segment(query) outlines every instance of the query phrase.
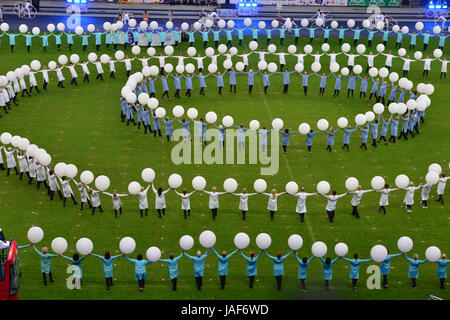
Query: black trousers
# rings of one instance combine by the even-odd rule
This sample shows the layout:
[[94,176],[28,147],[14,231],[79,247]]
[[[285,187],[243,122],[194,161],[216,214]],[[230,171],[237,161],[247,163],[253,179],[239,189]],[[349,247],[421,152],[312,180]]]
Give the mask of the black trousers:
[[230,84],[230,91],[228,92],[232,92],[232,89],[234,89],[234,93],[236,93],[236,85],[235,84],[233,85]]
[[213,220],[214,218],[214,221],[217,215],[217,208],[213,208],[215,209],[211,209],[212,217]]
[[[42,273],[43,277],[43,282],[45,287],[47,284],[47,276],[46,278],[47,274],[46,273]],[[50,271],[48,274],[50,282],[54,282],[53,281],[52,273]]]
[[[19,173],[17,169],[17,167],[13,167],[14,171],[15,170],[17,176]],[[9,176],[11,168],[8,168],[7,170],[7,174],[5,175]]]
[[334,220],[335,213],[334,209],[333,211],[327,211],[329,210],[326,211],[329,219],[329,221],[331,224]]
[[353,288],[356,288],[358,279],[352,279],[352,282]]
[[378,212],[384,211],[383,212],[385,215],[386,213],[386,211],[385,206],[380,206],[378,210]]
[[185,219],[187,219],[187,216],[190,216],[190,210],[183,210],[184,218]]
[[195,277],[196,284],[197,286],[197,290],[199,290],[200,292],[202,285],[202,278],[204,277]]
[[[74,205],[78,204],[74,196],[74,195],[71,194],[71,198],[73,202]],[[63,202],[63,206],[65,207],[66,202],[67,198],[68,197],[64,197]]]
[[171,278],[172,286],[172,290],[175,291],[177,290],[177,278],[173,278],[172,280]]
[[226,277],[225,275],[221,275],[220,277],[221,289],[225,289]]
[[300,218],[301,222],[304,222],[304,213],[299,213]]
[[161,209],[157,209],[159,219],[160,217],[161,219],[162,215],[165,215],[165,208]]
[[[91,203],[89,199],[87,199],[87,202],[89,206],[89,208],[93,208],[92,207]],[[82,211],[83,210],[84,202],[81,202],[80,210]]]
[[246,211],[243,211],[242,209],[242,220],[246,220]]
[[253,85],[249,85],[248,93],[251,94],[252,92]]
[[358,207],[356,206],[352,206],[352,216],[353,214],[356,218],[360,218],[358,211]]
[[[92,210],[91,215],[94,215],[96,207],[92,207]],[[100,212],[103,212],[103,208],[102,210],[101,206],[102,205],[98,206]]]
[[39,190],[40,186],[41,183],[45,184],[44,185],[47,189],[49,188],[47,183],[46,180],[42,180],[44,181],[37,181],[37,190]]
[[255,276],[249,276],[249,288],[253,288],[254,284]]
[[185,96],[191,97],[191,89],[186,89],[186,93]]
[[112,277],[105,278],[106,280],[106,284],[108,291],[111,285],[112,287],[113,285]]
[[306,279],[300,279],[301,285],[303,291],[306,291]]
[[284,84],[284,88],[283,92],[285,95],[288,91],[289,84],[288,86],[288,84]]
[[148,207],[147,209],[140,209],[140,216],[142,219],[143,215],[144,210],[145,210],[145,214],[147,217],[148,213]]
[[270,219],[273,220],[275,212],[273,211],[268,212],[270,213]]
[[281,290],[282,286],[282,277],[280,274],[279,276],[275,276],[276,281],[277,285],[277,290]]
[[333,95],[334,96],[339,96],[340,90],[335,89]]
[[305,97],[307,94],[308,86],[303,86],[304,93]]
[[396,141],[396,135],[391,135],[389,139],[389,142],[391,142],[395,143]]
[[118,210],[121,216],[122,212],[122,207],[120,207],[119,210],[115,209],[114,210],[114,211],[115,218],[119,217],[117,215]]

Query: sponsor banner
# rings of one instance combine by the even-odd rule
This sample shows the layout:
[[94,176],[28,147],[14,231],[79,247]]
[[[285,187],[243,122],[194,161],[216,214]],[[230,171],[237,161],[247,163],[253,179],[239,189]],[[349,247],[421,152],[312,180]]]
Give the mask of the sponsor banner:
[[218,9],[218,13],[217,11],[218,16],[228,18],[235,17],[239,16],[237,14],[237,10],[235,9]]
[[267,5],[273,5],[277,6],[277,8],[281,6],[347,6],[347,2],[350,0],[283,0],[279,1],[275,0],[260,0],[258,4]]
[[399,1],[401,0],[348,0],[348,6],[368,6],[389,7],[400,7],[401,2]]

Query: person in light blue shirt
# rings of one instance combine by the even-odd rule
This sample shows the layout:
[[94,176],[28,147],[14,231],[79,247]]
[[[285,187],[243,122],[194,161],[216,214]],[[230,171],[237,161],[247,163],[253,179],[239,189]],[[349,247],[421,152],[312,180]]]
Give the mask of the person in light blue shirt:
[[310,40],[309,43],[311,44],[313,41],[315,37],[315,31],[317,28],[318,27],[314,28],[311,26],[310,28],[306,28],[308,31],[309,29],[309,36]]
[[181,41],[181,37],[182,31],[181,31],[177,28],[179,27],[175,28],[176,29],[172,31],[174,35],[175,47],[176,49],[178,45]]
[[429,30],[427,30],[426,33],[422,33],[421,31],[421,33],[423,36],[423,51],[426,51],[429,41],[429,40],[431,36],[429,32]]
[[441,256],[441,259],[440,259],[436,261],[437,265],[437,275],[440,281],[440,287],[441,289],[445,289],[445,280],[447,277],[447,266],[450,261],[450,260],[447,260],[447,257],[445,253],[444,252]]
[[242,46],[242,42],[244,38],[244,30],[248,28],[241,29],[243,28],[240,27],[239,26],[237,30],[238,34],[239,46]]
[[[119,32],[117,31],[115,31],[112,35],[113,49],[116,50],[117,48],[118,43],[119,45]],[[126,41],[126,39],[123,40]]]
[[147,107],[145,107],[142,112],[142,115],[144,127],[144,134],[147,134],[147,131],[150,131],[151,134],[153,131],[150,122],[150,113],[153,111]]
[[371,135],[373,142],[372,141],[372,146],[377,147],[378,132],[379,124],[380,115],[379,118],[374,120],[373,122],[369,122],[369,125],[371,129]]
[[39,36],[42,40],[43,50],[46,51],[47,51],[47,47],[49,46],[48,38],[51,36],[49,35],[45,32],[44,33],[44,34]]
[[224,250],[220,256],[215,249],[211,248],[214,253],[217,257],[219,261],[218,266],[218,272],[220,279],[221,285],[221,289],[225,289],[226,277],[228,273],[228,263],[229,259],[239,250],[234,250],[233,252],[229,254],[225,251]]
[[[92,33],[95,37],[96,52],[97,50],[98,52],[100,48],[102,43],[102,36],[106,33],[104,32],[100,32],[99,28],[98,30],[97,28],[96,32]],[[135,44],[137,44],[138,39],[135,39]],[[136,32],[138,33],[138,31],[133,31]],[[134,38],[134,34],[133,32],[133,36]],[[108,38],[108,37],[109,36],[105,37]]]
[[282,283],[282,277],[284,273],[283,261],[293,253],[293,251],[290,252],[283,256],[278,251],[276,257],[270,255],[264,250],[263,249],[264,254],[270,259],[273,261],[273,274],[276,280],[277,284],[277,289],[281,291]]
[[327,147],[326,149],[330,152],[332,152],[332,146],[334,146],[334,140],[335,134],[342,128],[338,128],[336,131],[332,126],[330,129],[330,131],[325,131],[325,132],[327,135],[327,139],[326,144],[327,142]]
[[129,43],[128,30],[126,31],[119,31],[119,34],[121,34],[123,38],[123,46],[124,50],[126,50]]
[[73,41],[74,34],[69,31],[70,32],[65,33],[67,32],[63,33],[66,35],[68,47],[71,52],[72,46],[74,43],[74,39]]
[[324,43],[327,43],[329,39],[329,35],[331,30],[327,27],[321,28],[323,31],[323,35]]
[[343,140],[343,145],[342,149],[347,149],[345,150],[349,151],[349,146],[351,134],[357,130],[358,126],[355,127],[355,129],[351,129],[351,126],[349,126],[348,129],[343,128],[344,133]]
[[313,74],[309,74],[305,71],[304,73],[299,73],[302,77],[302,85],[304,92],[305,97],[307,95],[308,85],[308,81],[309,77]]
[[221,74],[219,71],[216,76],[216,74],[212,74],[217,80],[218,94],[221,95],[222,95],[222,90],[224,86],[224,82],[223,80],[224,74]]
[[288,92],[288,88],[290,83],[290,75],[295,72],[294,71],[290,72],[287,69],[283,72],[277,72],[277,74],[279,74],[283,75],[283,86],[284,84],[283,94],[286,94]]
[[385,81],[384,81],[380,88],[380,90],[377,97],[377,103],[381,102],[379,101],[381,100],[384,106],[385,104],[386,106],[385,100],[385,96],[388,88],[392,86]]
[[410,50],[413,50],[415,48],[417,39],[417,35],[415,31],[412,33],[408,33],[408,34],[410,37]]
[[220,40],[220,34],[222,29],[218,28],[217,28],[211,32],[213,33],[213,38],[215,45],[216,49],[218,46],[218,44]]
[[416,281],[419,275],[419,268],[420,264],[426,263],[428,261],[427,259],[423,260],[419,260],[418,258],[418,254],[414,254],[412,258],[407,257],[405,253],[403,253],[404,258],[409,262],[409,264],[408,277],[411,279],[414,290],[417,286],[417,285]]
[[137,104],[133,106],[133,108],[136,112],[138,120],[138,125],[137,129],[140,129],[141,122],[143,122],[143,107],[142,107],[138,104]]
[[255,276],[257,275],[257,261],[260,257],[263,252],[262,250],[255,258],[254,252],[250,252],[249,257],[248,257],[239,250],[240,253],[247,262],[247,267],[246,274],[249,278],[249,288],[253,288]]
[[197,287],[197,290],[200,291],[202,286],[202,281],[204,274],[204,262],[210,252],[211,248],[209,248],[206,253],[202,255],[201,251],[197,251],[197,255],[195,257],[188,254],[183,250],[183,254],[191,260],[193,261],[194,267],[194,275]]
[[96,254],[92,254],[92,256],[94,256],[100,259],[103,263],[103,270],[102,272],[106,280],[106,289],[110,291],[110,286],[113,286],[113,280],[112,282],[113,272],[113,260],[114,260],[123,256],[121,255],[111,256],[109,251],[106,251],[104,256],[101,256]]
[[204,46],[204,48],[206,48],[209,40],[208,35],[209,37],[209,31],[211,30],[203,31],[200,30],[199,32],[201,33]]
[[324,279],[325,283],[325,287],[328,292],[330,290],[329,283],[329,282],[332,278],[332,265],[340,259],[340,257],[338,257],[333,260],[332,261],[329,257],[325,259],[324,259],[321,257],[319,257],[320,261],[322,262],[323,266],[322,278]]
[[195,41],[195,37],[194,36],[196,31],[193,31],[192,28],[190,32],[186,31],[184,32],[188,35],[188,39],[189,47],[192,47],[193,46]]
[[400,117],[403,122],[401,132],[399,136],[398,135],[398,139],[401,139],[403,136],[405,140],[408,140],[407,135],[409,122],[410,120],[409,114],[406,114],[403,118],[403,116]]
[[166,36],[165,36],[167,32],[168,31],[164,31],[163,28],[160,28],[160,31],[158,32],[160,40],[161,45],[162,49],[165,45],[166,40]]
[[257,72],[253,72],[253,69],[250,69],[249,72],[242,72],[243,74],[247,74],[248,78],[248,84],[249,88],[248,93],[250,94],[252,93],[252,89],[254,85],[254,75],[258,73]]
[[163,94],[161,98],[162,99],[166,96],[169,101],[171,100],[169,96],[168,90],[169,90],[166,77],[163,75],[160,76],[162,77],[156,77],[159,78],[162,84],[163,88]]
[[163,120],[165,127],[165,134],[168,142],[169,142],[171,137],[172,137],[173,133],[173,123],[176,119],[169,120],[169,118],[167,117]]
[[224,30],[226,34],[227,42],[227,47],[231,47],[232,39],[232,33],[234,30],[235,29],[226,28],[228,29]]
[[155,82],[157,79],[158,78],[152,79],[150,76],[147,80],[149,91],[149,96],[150,98],[155,97],[156,90],[155,87]]
[[443,50],[445,45],[445,41],[448,36],[448,35],[446,36],[443,32],[441,35],[437,35],[439,38],[438,48],[442,50]]
[[32,35],[29,31],[27,34],[23,34],[24,38],[25,36],[26,42],[27,51],[30,52],[31,47],[32,43],[32,38],[36,36],[34,35]]
[[298,275],[298,279],[300,279],[302,288],[302,291],[305,292],[307,291],[306,286],[306,282],[308,266],[311,261],[316,257],[314,256],[310,257],[312,258],[307,259],[307,257],[303,257],[301,260],[298,256],[296,252],[295,255],[295,256],[299,264]]
[[284,45],[283,44],[285,37],[285,32],[286,30],[284,26],[281,26],[281,28],[277,28],[278,32],[279,30],[280,45]]
[[[81,36],[82,40],[82,47],[83,51],[86,51],[88,44],[88,40],[91,35],[86,33],[85,31]],[[126,38],[125,40],[124,44],[126,42]]]
[[368,47],[371,47],[372,45],[373,38],[374,36],[378,31],[377,29],[373,30],[368,30],[367,28],[368,34],[369,32],[368,37]]
[[258,30],[256,26],[252,29],[251,28],[252,34],[252,40],[257,41],[258,41]]
[[143,259],[142,253],[138,253],[140,254],[137,254],[137,259],[132,259],[128,258],[125,254],[122,255],[126,258],[125,259],[129,261],[135,265],[135,280],[137,280],[139,288],[139,291],[142,292],[145,286],[145,280],[147,279],[146,266],[148,264],[152,263],[152,261],[150,261]]
[[381,143],[383,140],[386,146],[388,144],[386,138],[388,128],[390,123],[392,119],[392,114],[389,118],[385,118],[380,115],[382,122],[382,126],[380,136],[380,140],[379,138],[378,143]]
[[45,287],[47,284],[47,274],[48,274],[50,282],[53,283],[54,281],[52,277],[51,266],[51,258],[57,257],[59,255],[55,254],[50,254],[48,253],[48,249],[47,247],[43,247],[41,253],[32,243],[31,245],[38,255],[40,256],[41,260],[41,269],[43,277],[43,282]]
[[187,121],[184,119],[180,121],[178,118],[177,121],[181,124],[183,129],[183,133],[184,141],[187,141],[187,138],[191,139],[190,138],[190,129],[189,125],[192,121],[185,122]]
[[363,128],[359,127],[359,128],[362,133],[361,139],[361,143],[360,148],[365,148],[363,149],[367,150],[367,146],[366,144],[368,140],[369,132],[370,131],[368,126],[367,125]]
[[347,28],[341,27],[337,29],[339,32],[338,38],[339,40],[339,44],[341,45],[343,41],[345,33],[345,31],[349,29],[350,28]]
[[174,87],[176,91],[175,92],[174,97],[179,98],[180,98],[180,95],[179,95],[181,88],[181,80],[179,75],[177,74],[174,75],[170,74],[174,81]]
[[153,132],[155,139],[156,137],[157,130],[158,132],[159,137],[161,137],[161,126],[159,120],[160,120],[159,116],[158,118],[153,110],[150,114],[152,118],[153,122]]
[[345,76],[348,78],[347,91],[347,98],[349,98],[350,92],[352,97],[353,97],[353,94],[356,87],[356,81],[357,75],[356,77],[353,73],[349,76]]
[[390,32],[391,34],[391,31],[385,30],[380,32],[384,33],[383,34],[382,40],[384,45],[386,46],[388,41],[389,35]]
[[82,282],[82,275],[83,277],[82,271],[82,267],[81,262],[91,254],[88,254],[80,258],[78,253],[74,253],[72,258],[59,254],[62,257],[68,260],[72,263],[73,269],[73,274],[75,279],[79,280],[79,283],[81,286]]
[[321,132],[321,131],[314,132],[313,128],[312,130],[311,128],[310,131],[306,136],[306,141],[305,143],[308,149],[308,152],[311,153],[312,153],[311,149],[312,149],[314,135],[315,135]]
[[298,131],[292,131],[291,133],[287,127],[284,132],[278,132],[282,135],[282,139],[281,142],[284,153],[285,154],[287,154],[287,148],[290,144],[290,135],[298,133]]
[[315,73],[314,74],[320,78],[319,92],[319,96],[323,96],[323,95],[325,91],[326,86],[326,82],[327,78],[331,76],[331,74],[327,76],[324,72],[322,75]]
[[295,43],[296,46],[298,44],[298,40],[300,36],[300,32],[301,28],[299,27],[294,28],[290,29],[294,31]]
[[380,269],[381,273],[383,276],[383,284],[384,288],[388,289],[388,283],[387,276],[390,272],[390,265],[391,259],[399,256],[403,254],[400,253],[396,254],[389,254],[389,250],[388,252],[388,255],[385,260],[382,261],[380,265]]
[[408,92],[409,91],[405,89],[401,89],[401,91],[397,102],[400,103],[404,103],[405,97]]
[[353,290],[357,292],[357,282],[359,278],[359,272],[360,264],[363,263],[371,261],[371,259],[358,259],[359,256],[358,253],[354,253],[353,258],[354,259],[349,259],[345,257],[342,257],[342,259],[348,262],[350,262],[350,279],[352,279]]
[[404,32],[397,32],[396,44],[395,48],[397,49],[398,48],[400,49],[402,47],[403,33]]
[[232,67],[230,71],[227,71],[227,74],[229,74],[230,90],[229,92],[231,93],[232,91],[232,89],[234,89],[234,93],[236,93],[236,86],[237,82],[236,81],[236,76],[237,72],[235,71],[233,67]]
[[373,79],[373,78],[371,79],[373,84],[371,89],[369,99],[368,101],[370,102],[373,95],[377,100],[378,96],[378,87],[380,86],[381,82],[377,77],[377,79]]
[[168,265],[168,271],[172,284],[172,290],[175,291],[177,290],[178,267],[178,261],[182,258],[183,254],[183,253],[176,257],[172,252],[169,256],[169,259],[160,259],[161,262],[169,264]]
[[272,73],[267,73],[265,70],[263,74],[260,70],[259,72],[260,74],[263,78],[264,93],[266,96],[268,87],[270,87],[270,81],[269,77],[273,75]]
[[395,143],[396,141],[398,129],[399,119],[397,116],[396,118],[395,118],[391,120],[392,124],[391,126],[389,142],[391,142]]
[[9,37],[9,42],[11,50],[12,53],[14,51],[15,43],[15,38],[21,34],[7,33],[3,33]]
[[152,36],[153,32],[152,30],[148,30],[144,32],[148,43],[147,45],[148,49],[151,45],[152,43]]
[[360,34],[363,30],[358,27],[355,28],[357,29],[352,29],[350,30],[354,32],[353,41],[354,39],[353,44],[355,46],[357,44],[360,38]]
[[341,89],[342,81],[342,77],[340,73],[337,77],[333,72],[333,76],[335,77],[335,85],[334,90],[333,97],[338,97]]
[[271,40],[271,35],[272,29],[271,29],[268,27],[267,26],[265,30],[266,34],[267,44],[270,44]]
[[392,87],[390,94],[389,93],[388,103],[391,103],[396,101],[396,97],[397,93],[400,89],[396,84],[395,86],[392,82],[391,88]]
[[206,132],[207,126],[211,125],[206,123],[205,122],[203,118],[199,118],[201,119],[198,121],[193,121],[195,126],[196,125],[197,125],[200,139],[200,143],[204,142],[206,146],[207,143],[206,138]]
[[59,32],[58,31],[55,35],[55,33],[51,33],[55,38],[55,43],[57,47],[57,50],[60,51],[60,48],[62,44],[62,38],[61,40],[63,33]]
[[200,95],[206,96],[205,95],[204,89],[208,86],[206,86],[206,82],[205,80],[209,75],[209,74],[205,76],[201,72],[197,75],[195,75],[199,80],[200,91]]
[[369,81],[368,77],[366,76],[363,78],[358,75],[357,77],[361,80],[360,89],[360,94],[359,96],[361,99],[363,95],[364,97],[365,99],[366,97],[366,93],[368,85],[368,81]]
[[185,87],[186,91],[185,96],[190,97],[191,97],[191,91],[193,87],[192,86],[192,77],[188,74],[185,76],[183,73],[182,75],[185,80]]

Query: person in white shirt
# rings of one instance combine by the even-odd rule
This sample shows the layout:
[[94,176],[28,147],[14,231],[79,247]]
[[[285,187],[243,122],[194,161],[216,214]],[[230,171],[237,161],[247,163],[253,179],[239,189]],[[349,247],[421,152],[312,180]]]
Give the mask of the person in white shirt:
[[131,61],[133,61],[135,58],[130,59],[127,55],[123,61],[125,64],[126,73],[127,77],[129,77],[131,73],[132,66]]
[[55,70],[58,79],[58,83],[57,87],[61,88],[65,88],[63,82],[65,79],[63,75],[62,70],[65,67],[63,66],[59,67],[57,66]]
[[111,197],[113,202],[113,206],[115,217],[115,218],[119,217],[117,215],[118,210],[119,211],[121,216],[122,212],[122,203],[120,198],[128,196],[128,194],[119,194],[116,189],[114,189],[112,194],[107,192],[102,192],[102,193]]
[[48,193],[50,192],[49,189],[49,187],[46,180],[46,171],[45,167],[41,165],[37,160],[36,163],[36,174],[37,186],[37,190],[39,190],[40,186],[40,185],[42,182],[47,189],[48,189]]
[[[333,50],[332,52],[328,54],[327,52],[327,54],[330,58],[330,65],[334,63],[338,63],[336,61],[336,57],[341,54],[343,53],[335,53]],[[303,65],[303,57],[301,61],[302,62],[298,61],[298,63],[302,63]],[[294,54],[297,55],[299,54]]]
[[18,151],[17,153],[17,157],[19,165],[20,172],[19,179],[22,180],[24,172],[25,172],[28,178],[30,179],[28,163],[26,157],[26,155],[21,152]]
[[187,193],[187,189],[185,188],[183,188],[182,193],[179,193],[175,188],[174,190],[177,195],[181,197],[182,201],[181,207],[182,211],[183,209],[184,219],[187,219],[187,216],[190,216],[190,196],[194,194],[197,191],[195,190],[189,193]]
[[352,71],[353,66],[354,68],[355,62],[355,58],[359,56],[358,54],[353,54],[352,50],[349,54],[345,53],[344,53],[347,57],[348,55],[348,60],[347,65],[350,71]]
[[71,198],[73,202],[74,206],[78,204],[75,198],[71,187],[70,184],[71,179],[67,179],[66,177],[62,177],[61,179],[60,177],[61,188],[62,186],[62,192],[64,196],[63,203],[63,207],[65,207],[67,198]]
[[197,64],[198,72],[201,73],[204,67],[203,60],[204,59],[206,58],[204,57],[203,57],[199,54],[198,53],[198,57],[193,57],[197,62]]
[[184,60],[188,58],[186,56],[185,58],[181,52],[178,56],[175,57],[178,59],[178,65],[182,65],[183,67],[185,66],[184,61]]
[[16,173],[16,175],[19,175],[19,173],[16,166],[16,161],[14,157],[14,153],[16,150],[17,149],[12,149],[10,146],[8,149],[4,149],[5,155],[6,155],[7,169],[7,174],[5,175],[9,176],[11,168],[12,169],[14,169]]
[[55,190],[57,192],[61,200],[63,200],[63,196],[60,189],[59,184],[58,185],[56,174],[55,176],[54,170],[49,167],[47,169],[48,178],[49,190],[50,200],[53,200]]
[[437,59],[442,62],[440,78],[441,80],[444,76],[444,79],[446,79],[447,69],[447,65],[449,61],[448,62],[445,56],[441,61],[441,59]]
[[84,75],[83,83],[84,82],[88,82],[88,83],[90,82],[89,78],[90,72],[88,66],[87,67],[88,62],[82,61],[80,64],[82,68]]
[[17,106],[18,104],[17,100],[16,95],[11,84],[11,82],[8,82],[7,86],[6,87],[7,90],[10,98],[11,98],[15,105]]
[[32,181],[34,177],[35,179],[37,175],[37,171],[36,160],[32,157],[28,157],[29,173],[29,179],[28,184],[32,184]]
[[247,193],[247,189],[245,188],[243,188],[242,193],[231,193],[234,195],[239,197],[240,199],[239,206],[239,210],[241,210],[242,214],[242,220],[245,220],[246,218],[246,213],[248,210],[248,197],[258,194],[256,193]]
[[306,207],[306,203],[307,197],[316,195],[319,193],[306,193],[304,187],[302,187],[300,192],[292,195],[293,196],[298,198],[297,202],[296,211],[299,215],[302,223],[303,221],[304,223],[304,216],[307,211]]
[[24,97],[25,93],[29,96],[30,96],[32,95],[28,92],[26,84],[24,79],[24,75],[22,75],[18,78],[19,84],[20,82],[20,87],[22,91],[22,97]]
[[394,188],[390,189],[389,186],[389,184],[385,184],[385,185],[384,189],[379,190],[375,191],[381,193],[379,203],[380,208],[379,206],[378,212],[384,211],[383,212],[385,216],[386,214],[386,210],[385,208],[388,204],[389,206],[389,196],[390,192],[397,190],[398,190],[398,188]]
[[443,173],[442,172],[441,177],[438,181],[437,190],[437,194],[439,198],[438,197],[437,201],[440,202],[443,206],[444,202],[443,196],[445,191],[446,186],[446,182],[449,178],[450,177],[446,177],[445,173]]
[[403,67],[403,75],[404,77],[407,76],[407,75],[410,70],[410,64],[411,62],[415,62],[417,60],[410,59],[410,56],[405,57],[407,58],[400,57],[400,59],[404,60]]
[[172,189],[170,188],[164,191],[162,187],[159,187],[157,190],[154,186],[153,182],[151,182],[153,193],[154,191],[155,197],[155,209],[156,209],[158,213],[158,217],[161,218],[165,213],[166,206],[165,199],[165,194],[166,194]]
[[71,63],[68,67],[68,68],[70,72],[72,77],[71,82],[70,84],[73,85],[78,85],[77,81],[77,77],[78,77],[77,73],[73,64]]
[[30,93],[32,93],[33,87],[39,94],[40,92],[40,91],[37,86],[37,82],[36,80],[35,73],[34,71],[30,71],[29,75],[30,89]]
[[4,166],[3,158],[2,153],[2,149],[5,147],[2,145],[0,145],[0,170],[6,170]]
[[201,190],[209,195],[209,208],[211,211],[212,214],[212,218],[214,221],[217,215],[217,210],[219,207],[219,196],[223,194],[225,194],[228,192],[217,192],[215,186],[213,186],[211,192],[203,190]]
[[110,74],[110,78],[116,79],[115,78],[115,62],[117,62],[110,57],[109,64]]
[[366,190],[362,190],[362,188],[360,184],[357,188],[357,190],[349,193],[353,195],[353,196],[351,200],[351,204],[353,209],[352,211],[352,215],[359,219],[360,217],[358,211],[358,207],[362,198],[363,194],[374,191],[372,189]]
[[265,55],[269,53],[267,52],[265,52],[262,48],[258,53],[259,57],[259,61],[265,61]]
[[410,186],[406,188],[401,188],[406,191],[403,203],[405,203],[407,212],[412,212],[412,206],[414,203],[414,196],[415,190],[416,190],[420,189],[422,185],[417,186],[419,187],[414,187],[414,183],[412,182],[410,182]]
[[420,61],[424,61],[424,67],[422,77],[424,77],[426,75],[428,78],[428,74],[431,69],[431,62],[437,59],[432,59],[428,56],[426,57],[428,58],[419,60]]
[[160,69],[160,75],[164,75],[165,59],[166,57],[167,59],[167,56],[163,56],[161,52],[160,55],[157,57],[159,61]]
[[78,190],[79,190],[80,194],[81,203],[80,210],[83,211],[84,203],[88,203],[90,210],[92,207],[88,193],[87,188],[87,187],[84,183],[78,182],[74,179],[72,179],[76,185]]
[[143,213],[145,209],[145,214],[147,217],[148,213],[148,201],[147,194],[150,186],[149,184],[145,190],[142,186],[139,193],[138,192],[139,201],[140,217],[143,218]]
[[98,75],[97,73],[96,79],[100,79],[102,81],[104,80],[103,77],[104,70],[103,69],[101,61],[97,60],[95,63],[97,71]]
[[342,197],[343,197],[349,193],[348,190],[346,193],[339,195],[338,196],[336,190],[333,190],[331,196],[320,194],[320,195],[328,200],[327,202],[326,211],[330,222],[331,224],[334,220],[336,205],[338,199]]
[[429,195],[431,190],[432,184],[428,183],[426,183],[422,185],[421,197],[421,201],[420,203],[423,208],[427,209],[427,202],[429,198]]
[[281,71],[282,71],[286,64],[286,61],[285,56],[288,54],[282,51],[284,50],[280,50],[280,52],[278,53],[274,53],[274,55],[278,55],[279,57],[280,72]]
[[91,195],[92,207],[92,211],[91,215],[94,215],[96,207],[97,208],[99,208],[99,212],[103,212],[103,209],[101,207],[101,203],[99,193],[100,195],[100,191],[99,190],[95,190],[91,188],[89,188],[89,192]]
[[278,192],[274,189],[272,189],[271,193],[261,193],[269,197],[267,209],[269,210],[271,222],[273,220],[275,212],[277,211],[277,198],[282,195],[286,193],[287,192],[276,193]]
[[248,53],[247,54],[245,50],[244,49],[243,54],[239,55],[238,56],[238,57],[242,57],[243,62],[244,66],[243,72],[244,71],[246,71],[246,67],[247,68],[249,64],[248,57],[248,56],[253,53],[252,52]]
[[375,55],[371,52],[370,51],[368,55],[362,54],[364,55],[361,55],[366,57],[368,62],[367,65],[366,69],[366,73],[368,73],[369,69],[373,67],[374,67],[374,59],[378,54],[379,56],[379,53],[375,54]]
[[393,55],[391,50],[388,50],[390,51],[386,54],[384,53],[380,53],[385,56],[386,56],[385,66],[390,72],[390,68],[392,67],[392,62],[394,58],[398,58],[398,57]]
[[151,57],[146,57],[145,55],[141,58],[136,58],[141,61],[142,65],[142,69],[143,68],[148,66],[148,61],[150,58]]

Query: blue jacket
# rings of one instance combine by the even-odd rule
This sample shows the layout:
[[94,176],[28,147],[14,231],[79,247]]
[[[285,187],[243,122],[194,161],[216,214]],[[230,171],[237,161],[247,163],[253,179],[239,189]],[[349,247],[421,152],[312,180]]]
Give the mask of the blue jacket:
[[368,262],[372,260],[370,259],[350,259],[343,257],[341,258],[344,259],[344,260],[350,262],[351,267],[350,268],[350,278],[353,279],[359,279],[359,268],[361,263]]
[[309,263],[316,257],[314,256],[313,256],[306,261],[308,262],[304,263],[295,253],[295,256],[298,261],[299,265],[298,274],[298,278],[301,279],[306,279],[307,277],[307,271]]
[[419,274],[419,265],[424,263],[428,261],[427,259],[423,260],[415,260],[408,257],[404,254],[403,255],[407,261],[408,259],[409,264],[408,277],[411,278],[418,278]]
[[47,253],[45,254],[41,252],[33,246],[33,248],[38,254],[41,258],[41,269],[42,273],[46,273],[47,274],[51,272],[51,263],[50,259],[59,255],[55,254],[51,254]]
[[113,260],[114,260],[121,257],[121,255],[119,255],[113,256],[108,259],[107,260],[104,256],[96,255],[98,254],[93,254],[91,255],[97,257],[102,260],[103,264],[103,270],[102,272],[105,278],[109,278],[113,277]]
[[240,253],[244,258],[247,262],[247,270],[246,272],[247,276],[256,276],[257,274],[257,260],[258,260],[262,253],[262,251],[255,257],[254,258],[250,258],[246,256],[240,251]]
[[323,271],[322,276],[324,280],[331,280],[332,278],[332,266],[334,263],[340,259],[340,257],[338,257],[335,259],[330,261],[330,262],[328,265],[322,257],[318,258],[320,259],[323,265]]
[[203,277],[204,273],[204,261],[208,255],[210,251],[210,247],[207,252],[201,256],[199,257],[195,257],[190,255],[185,252],[183,252],[185,256],[186,256],[194,262],[194,276],[197,277]]
[[273,275],[276,276],[280,276],[284,275],[283,261],[292,254],[292,251],[287,254],[284,256],[280,257],[280,258],[269,255],[266,251],[264,251],[265,255],[272,260],[273,260]]
[[386,259],[385,260],[381,262],[380,268],[382,276],[383,275],[388,275],[390,272],[390,263],[392,258],[402,255],[403,254],[400,253],[396,254],[388,255]]
[[178,278],[178,260],[180,260],[181,259],[183,255],[181,254],[177,257],[172,258],[174,259],[161,259],[160,261],[168,264],[168,269],[169,277],[172,279]]
[[223,256],[218,254],[214,248],[211,248],[215,254],[218,258],[219,262],[218,267],[218,274],[221,276],[227,275],[228,273],[228,260],[239,250],[236,250],[229,254],[224,257]]
[[334,145],[334,137],[335,135],[341,128],[338,129],[333,131],[325,131],[326,134],[327,132],[327,145],[331,145],[330,146]]
[[444,260],[440,259],[436,261],[437,265],[438,265],[437,270],[437,274],[438,278],[447,278],[447,266],[450,261],[450,260]]

